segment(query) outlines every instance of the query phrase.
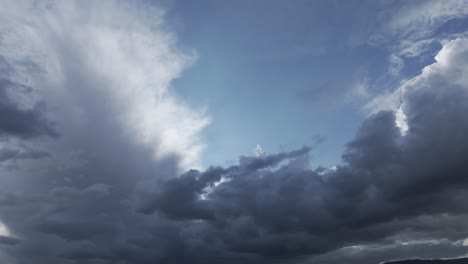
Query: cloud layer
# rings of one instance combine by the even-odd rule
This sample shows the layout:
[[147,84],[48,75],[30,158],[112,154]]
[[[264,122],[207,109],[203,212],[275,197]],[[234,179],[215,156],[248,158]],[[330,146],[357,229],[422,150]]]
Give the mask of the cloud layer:
[[[417,244],[442,244],[447,243],[453,247],[455,252],[464,252],[461,242],[468,236],[468,231],[464,224],[467,211],[465,191],[468,183],[466,161],[468,142],[465,137],[468,127],[466,118],[468,93],[466,65],[468,58],[468,40],[458,39],[447,43],[436,57],[437,63],[426,67],[421,74],[408,82],[402,88],[403,110],[407,118],[408,131],[403,136],[396,123],[395,113],[391,111],[382,111],[370,117],[364,122],[353,140],[349,142],[343,155],[343,164],[327,170],[310,168],[304,160],[307,149],[294,152],[254,158],[241,158],[239,165],[226,168],[211,168],[203,172],[192,171],[161,184],[154,195],[151,210],[145,209],[144,213],[159,212],[168,218],[190,225],[192,229],[199,230],[198,239],[209,245],[222,245],[222,249],[242,255],[256,263],[282,259],[293,259],[299,256],[322,254],[348,247],[365,245],[371,243],[400,243],[402,247]],[[367,259],[367,264],[376,259]]]
[[407,130],[404,136],[400,131],[394,111],[381,111],[366,119],[342,155],[343,163],[331,168],[312,167],[309,162],[309,147],[277,154],[241,157],[238,164],[228,167],[211,167],[205,170],[190,170],[180,175],[181,169],[196,165],[203,146],[197,134],[210,121],[203,113],[192,110],[171,94],[170,83],[194,59],[175,50],[174,37],[163,23],[163,12],[157,7],[147,10],[120,2],[107,1],[91,7],[89,2],[2,2],[7,7],[0,12],[0,210],[0,263],[267,263],[276,262],[303,263],[373,263],[425,251],[435,244],[440,251],[430,251],[435,256],[454,256],[466,253],[463,242],[468,236],[467,218],[468,156],[468,120],[465,115],[468,111],[468,39],[462,38],[445,43],[435,62],[399,88]]

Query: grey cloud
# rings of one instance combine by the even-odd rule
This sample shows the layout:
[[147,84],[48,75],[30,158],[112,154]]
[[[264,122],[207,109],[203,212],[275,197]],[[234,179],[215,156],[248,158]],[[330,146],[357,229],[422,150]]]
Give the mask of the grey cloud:
[[10,67],[4,58],[0,57],[0,136],[14,136],[22,138],[30,138],[45,135],[57,138],[58,134],[53,127],[53,123],[44,117],[45,107],[45,103],[38,103],[30,109],[21,109],[14,100],[11,99],[10,93],[30,93],[32,89],[29,87],[11,80],[9,76]]
[[13,237],[0,235],[0,244],[13,246],[14,245],[18,244],[19,243],[19,239]]
[[[255,158],[241,158],[239,165],[227,168],[211,168],[204,172],[194,171],[161,184],[161,190],[155,194],[155,200],[164,205],[153,206],[155,210],[170,217],[175,215],[174,210],[180,209],[184,217],[172,217],[188,225],[203,228],[202,237],[211,238],[224,245],[227,251],[257,256],[256,262],[286,259],[292,260],[299,256],[318,255],[361,244],[391,242],[406,234],[406,240],[426,239],[460,241],[468,236],[464,215],[468,208],[466,204],[468,142],[465,135],[468,130],[468,122],[464,114],[468,111],[467,99],[468,91],[465,85],[446,77],[453,73],[455,78],[461,78],[456,69],[443,68],[438,75],[421,76],[411,87],[407,87],[404,94],[404,104],[409,130],[405,136],[401,136],[393,111],[382,111],[368,118],[357,132],[355,138],[347,144],[343,157],[343,163],[334,170],[314,170],[290,166],[295,156],[281,155],[281,166],[247,166],[240,170],[243,164],[255,164],[263,162]],[[449,257],[464,251],[463,247],[437,252],[442,257]],[[206,198],[202,198],[203,190],[222,178],[223,182],[205,194]],[[456,51],[457,60],[466,57],[466,49],[461,48]],[[203,173],[210,173],[212,181],[204,181]],[[189,195],[179,201],[174,198],[183,193]],[[453,45],[464,45],[461,40]]]
[[[48,36],[50,28],[41,24],[43,20],[38,16],[32,37],[21,31],[23,25],[15,12],[23,12],[21,4],[1,3],[12,8],[11,17],[1,10],[7,30],[9,23],[13,24],[12,31],[18,31],[22,44],[26,45],[26,52],[12,48],[11,53],[5,48],[0,51],[13,56],[14,65],[6,65],[0,76],[3,81],[0,90],[0,117],[4,116],[9,123],[0,123],[2,161],[6,163],[17,161],[17,168],[11,171],[0,165],[0,224],[5,225],[10,236],[2,239],[0,247],[0,263],[22,263],[46,264],[61,263],[150,263],[177,255],[177,251],[184,247],[184,241],[179,238],[182,226],[156,216],[137,214],[135,205],[149,192],[157,179],[174,177],[180,168],[182,156],[170,148],[168,153],[157,158],[151,145],[158,146],[162,144],[158,137],[149,143],[141,144],[139,135],[118,122],[117,117],[127,121],[129,109],[120,109],[128,104],[127,99],[121,104],[112,102],[111,97],[121,84],[105,78],[96,73],[92,66],[101,68],[101,64],[90,66],[82,53],[92,40],[101,45],[101,39],[87,31],[85,26],[79,24],[79,32],[99,39],[86,39],[83,47],[69,36],[69,17],[89,11],[86,3],[79,7],[72,2],[51,3],[45,6],[39,3],[33,13],[47,14],[67,20],[58,22],[68,30],[64,36]],[[117,5],[117,1],[102,2],[99,10],[121,15],[123,20],[115,22],[131,28],[115,32],[115,24],[99,14],[99,25],[88,25],[111,30],[110,40],[117,43],[116,36],[124,36],[128,41],[127,31],[142,33],[131,38],[132,46],[146,44],[148,38],[159,44],[152,50],[150,70],[152,74],[146,81],[150,87],[134,97],[141,99],[142,94],[149,97],[167,89],[166,84],[185,62],[171,49],[161,54],[159,48],[165,48],[168,44],[162,33],[149,30],[143,20],[136,24],[132,11]],[[191,121],[191,110],[174,103],[173,98],[157,98],[172,111],[185,115],[177,120]],[[22,61],[33,65],[37,53],[29,54],[27,48],[38,49],[42,57],[37,69],[15,64],[18,60],[15,56],[20,53]],[[16,95],[29,99],[35,94],[48,105],[35,104],[28,108],[18,104]],[[148,55],[146,50],[136,50],[119,50],[130,58],[135,55]],[[19,75],[32,79],[30,88],[16,82]],[[166,118],[169,114],[154,112],[153,102],[150,98],[151,106],[144,109]],[[171,67],[155,58],[168,55]],[[163,120],[151,133],[158,133],[161,125],[172,128]],[[111,71],[111,77],[127,81],[121,74]],[[144,12],[151,16],[151,22],[158,17],[149,10]],[[53,47],[42,47],[42,39],[45,43],[54,42]],[[195,149],[197,145],[188,138],[186,143]],[[47,158],[41,159],[39,150],[43,150]],[[47,118],[49,113],[56,123],[52,124]],[[51,65],[57,65],[59,73],[55,72]],[[152,72],[165,71],[161,76]],[[54,141],[41,136],[53,136]],[[20,243],[13,245],[13,241],[20,239]],[[137,75],[146,70],[137,69]],[[64,13],[52,14],[60,9]]]
[[459,256],[466,254],[466,248],[444,241],[437,244],[429,242],[421,242],[413,244],[381,243],[377,243],[352,247],[348,247],[306,260],[298,263],[318,263],[325,264],[342,263],[344,259],[349,264],[376,264],[383,263],[383,261],[388,261],[404,259],[411,259],[417,257],[424,259],[433,259],[445,255]]
[[37,227],[38,230],[45,233],[57,235],[66,240],[84,240],[91,239],[95,236],[101,236],[103,235],[108,236],[117,231],[108,223],[84,222],[74,219],[68,222],[60,221],[47,221],[39,224]]
[[163,211],[168,217],[178,219],[190,218],[203,219],[212,219],[214,216],[210,211],[206,202],[199,200],[200,195],[204,193],[204,189],[208,187],[212,187],[224,177],[230,179],[231,175],[244,175],[277,165],[286,159],[302,156],[311,150],[307,147],[288,152],[254,158],[250,157],[240,156],[239,165],[229,167],[225,169],[220,167],[212,167],[203,172],[192,170],[178,177],[163,183],[152,199],[146,203],[144,207],[140,209],[140,212],[147,213],[151,213],[158,209]]
[[[451,87],[455,92],[442,93],[445,97],[425,95],[432,90],[418,91],[418,96],[408,91],[406,101],[410,131],[403,137],[396,126],[393,112],[385,111],[372,116],[362,124],[355,137],[347,146],[343,156],[343,163],[334,170],[321,170],[298,166],[296,161],[308,154],[310,148],[260,157],[241,157],[238,165],[225,168],[213,167],[203,171],[192,170],[175,178],[156,181],[153,189],[144,193],[144,199],[131,202],[127,199],[135,194],[127,191],[119,193],[119,181],[81,187],[62,187],[51,189],[47,195],[34,199],[22,196],[25,202],[15,203],[14,195],[4,196],[3,211],[8,216],[5,221],[13,230],[28,238],[36,234],[48,248],[58,247],[50,252],[46,261],[59,263],[61,259],[79,262],[101,263],[121,261],[125,263],[151,263],[155,261],[178,263],[189,261],[193,263],[268,263],[273,261],[296,263],[357,263],[367,256],[368,260],[383,261],[398,256],[414,256],[406,248],[400,247],[363,251],[359,256],[346,254],[342,249],[355,245],[392,245],[406,233],[406,240],[425,239],[444,239],[455,242],[468,236],[468,230],[465,225],[466,202],[467,172],[463,155],[468,149],[462,131],[468,131],[468,124],[460,112],[466,112],[462,94],[467,91]],[[25,249],[38,246],[34,240],[17,244],[11,254],[32,257],[36,255]],[[435,255],[441,256],[461,253],[464,248],[448,246]],[[35,208],[30,220],[11,222],[27,208]],[[447,99],[454,103],[442,110]],[[440,111],[450,113],[450,121]],[[412,245],[413,253],[422,252]],[[338,259],[328,255],[337,253]],[[455,128],[450,122],[458,123]],[[434,127],[434,122],[441,126]]]
[[389,264],[461,264],[466,263],[467,259],[468,258],[457,258],[455,259],[414,259],[397,261],[387,262]]
[[38,159],[48,157],[50,156],[50,154],[44,151],[34,150],[22,148],[2,148],[4,149],[0,149],[0,162],[9,161],[9,160],[28,159]]

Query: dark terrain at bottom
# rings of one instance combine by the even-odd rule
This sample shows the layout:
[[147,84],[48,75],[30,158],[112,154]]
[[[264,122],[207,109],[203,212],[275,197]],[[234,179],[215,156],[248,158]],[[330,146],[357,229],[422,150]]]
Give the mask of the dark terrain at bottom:
[[468,264],[468,258],[461,258],[457,259],[437,260],[419,260],[421,259],[408,260],[394,261],[383,263],[386,264]]

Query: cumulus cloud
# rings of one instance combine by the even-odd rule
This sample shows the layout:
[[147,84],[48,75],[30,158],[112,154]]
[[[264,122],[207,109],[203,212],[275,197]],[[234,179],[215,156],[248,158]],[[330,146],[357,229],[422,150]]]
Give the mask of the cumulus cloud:
[[[100,264],[101,259],[139,263],[151,262],[168,254],[170,247],[175,249],[178,242],[147,234],[152,229],[165,231],[168,237],[178,237],[173,225],[155,217],[139,217],[132,208],[139,202],[139,194],[149,192],[157,179],[174,177],[186,168],[198,166],[203,144],[198,134],[210,121],[203,111],[194,110],[176,97],[171,88],[171,83],[197,56],[178,51],[175,36],[164,23],[164,12],[159,6],[117,1],[89,2],[85,1],[1,1],[0,24],[0,219],[10,235],[2,234],[0,241],[0,263],[20,263],[33,260],[37,263],[68,263],[94,261]],[[147,242],[160,249],[149,252],[139,244]]]
[[390,53],[388,62],[389,68],[388,72],[392,78],[388,79],[389,86],[392,90],[398,82],[402,82],[415,76],[418,72],[414,72],[415,65],[419,64],[418,69],[428,64],[433,62],[433,57],[445,42],[451,40],[458,38],[465,38],[468,28],[464,22],[468,15],[468,5],[467,1],[449,0],[443,2],[435,0],[429,0],[427,1],[413,1],[389,4],[387,8],[383,8],[377,11],[377,21],[382,22],[377,24],[377,30],[375,30],[369,35],[367,43],[373,46],[385,47]]
[[[447,256],[464,253],[464,248],[456,242],[464,239],[468,231],[464,224],[466,219],[465,190],[468,184],[466,176],[468,172],[465,159],[468,149],[468,143],[464,136],[468,128],[464,114],[468,109],[466,102],[468,94],[466,77],[467,39],[459,39],[446,44],[437,57],[437,63],[427,67],[420,76],[415,77],[402,87],[403,110],[406,116],[408,127],[405,135],[400,134],[394,111],[381,111],[371,116],[364,122],[353,140],[349,142],[343,156],[343,164],[325,172],[295,165],[298,157],[306,154],[308,150],[280,155],[281,162],[269,163],[273,156],[242,158],[239,165],[226,168],[211,168],[203,172],[193,171],[161,184],[147,213],[154,211],[199,230],[200,239],[223,245],[226,251],[235,252],[257,263],[286,258],[293,259],[303,255],[319,255],[329,252],[343,253],[344,248],[358,246],[362,251],[361,256],[377,251],[361,245],[381,245],[381,249],[393,245],[389,250],[395,252],[382,255],[379,261],[396,256],[400,250],[406,256],[410,254],[405,247],[413,248],[417,255],[416,244],[423,248],[432,245],[445,245],[438,255]],[[221,180],[226,179],[207,194],[202,193],[205,188]],[[345,254],[333,263],[347,262]],[[377,258],[369,258],[365,263],[371,263]],[[258,163],[262,166],[247,166]]]
[[157,159],[169,155],[178,155],[185,167],[196,166],[203,146],[197,134],[210,120],[202,113],[194,111],[173,96],[169,84],[196,56],[182,53],[175,49],[175,36],[163,26],[163,11],[156,7],[142,12],[143,8],[117,1],[105,1],[99,4],[49,1],[42,3],[23,1],[16,3],[6,1],[2,10],[1,43],[2,62],[8,65],[8,74],[1,83],[2,97],[8,87],[15,92],[24,87],[30,95],[28,100],[33,101],[32,107],[23,110],[7,99],[2,100],[2,132],[26,136],[42,133],[51,133],[50,125],[42,121],[40,107],[43,103],[54,110],[49,118],[60,124],[56,129],[69,135],[83,127],[93,127],[94,132],[100,126],[121,131],[137,143],[149,147]]

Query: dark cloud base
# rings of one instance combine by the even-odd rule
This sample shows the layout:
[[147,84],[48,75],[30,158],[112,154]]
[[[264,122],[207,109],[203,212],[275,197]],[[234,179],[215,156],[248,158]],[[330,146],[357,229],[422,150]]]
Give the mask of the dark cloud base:
[[468,263],[468,259],[466,258],[459,258],[459,259],[439,260],[406,260],[398,261],[386,262],[386,264],[461,264]]
[[[241,157],[238,165],[225,168],[211,167],[204,171],[191,170],[179,176],[154,183],[150,191],[118,193],[118,182],[108,182],[82,187],[56,187],[43,194],[3,194],[1,201],[5,222],[21,237],[17,240],[1,239],[7,246],[6,251],[15,259],[42,258],[49,263],[117,263],[159,263],[262,263],[279,262],[302,263],[307,260],[315,264],[313,257],[355,245],[376,244],[403,236],[409,239],[445,239],[456,242],[468,237],[468,229],[465,224],[467,209],[466,203],[468,142],[465,136],[468,131],[468,122],[464,115],[468,110],[465,101],[466,91],[461,87],[448,87],[447,92],[435,97],[429,91],[406,94],[409,130],[406,136],[401,136],[392,111],[384,111],[372,116],[364,122],[353,140],[347,145],[342,164],[332,169],[311,169],[307,164],[310,148],[259,157]],[[33,214],[31,219],[17,221],[19,217]]]

